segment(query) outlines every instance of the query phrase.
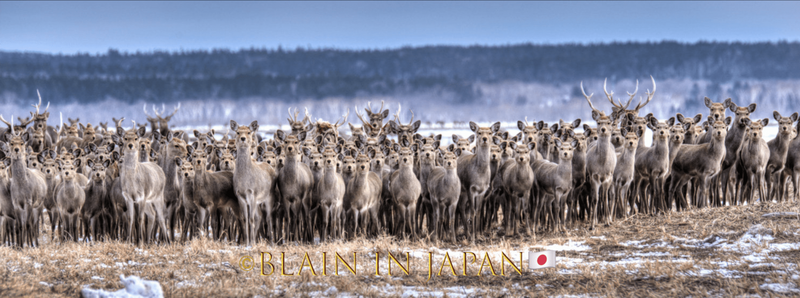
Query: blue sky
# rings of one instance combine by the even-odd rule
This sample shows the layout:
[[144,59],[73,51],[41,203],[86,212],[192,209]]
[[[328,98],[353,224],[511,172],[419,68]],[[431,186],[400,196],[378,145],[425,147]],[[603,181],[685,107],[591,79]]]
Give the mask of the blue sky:
[[498,45],[530,42],[543,43],[677,40],[688,42],[706,40],[751,42],[756,41],[800,40],[800,2],[450,2],[355,2],[0,2],[0,50],[48,52],[53,53],[104,52],[111,48],[127,51],[137,51],[227,48],[234,49],[254,47],[333,47],[347,49],[376,49],[428,45]]

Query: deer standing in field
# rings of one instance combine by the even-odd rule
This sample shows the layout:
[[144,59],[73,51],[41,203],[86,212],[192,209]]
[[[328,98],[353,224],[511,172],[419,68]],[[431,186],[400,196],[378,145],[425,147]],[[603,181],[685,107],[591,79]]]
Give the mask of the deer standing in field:
[[[461,189],[461,185],[457,173],[457,158],[461,151],[459,150],[453,152],[454,146],[450,145],[450,150],[444,152],[439,148],[439,153],[443,159],[442,166],[436,166],[432,171],[427,182],[429,191],[433,214],[430,220],[434,223],[433,235],[433,239],[444,239],[445,226],[452,242],[456,242],[455,215]],[[442,216],[447,216],[447,220],[442,220]]]
[[11,163],[10,159],[3,157],[0,163],[0,244],[13,243],[14,232],[16,231],[15,224],[17,221],[17,214],[15,211],[11,196],[10,185],[10,178],[7,169]]
[[394,226],[396,235],[404,234],[410,229],[414,241],[417,239],[416,211],[418,200],[422,191],[420,182],[417,178],[413,171],[414,155],[418,148],[418,144],[411,145],[410,140],[406,137],[402,137],[399,143],[394,144],[394,149],[399,155],[399,166],[398,170],[392,173],[390,185],[396,213],[402,221],[403,225]]
[[[680,112],[676,116],[677,121],[683,125],[684,125],[685,134],[684,139],[684,144],[696,144],[698,141],[699,131],[695,129],[695,125],[700,123],[702,120],[702,114],[697,114],[692,118],[685,118]],[[687,122],[691,126],[687,129],[686,127]]]
[[683,210],[687,209],[689,205],[682,189],[691,178],[698,183],[699,188],[698,198],[707,198],[709,191],[709,182],[720,173],[722,164],[721,163],[725,157],[726,151],[725,140],[728,132],[727,127],[731,122],[731,117],[726,118],[724,122],[720,120],[716,120],[712,115],[708,119],[711,129],[708,134],[711,138],[710,142],[702,144],[685,144],[681,147],[672,164],[672,182],[669,188],[669,195],[674,197],[676,191],[680,194],[680,198],[675,199],[678,209]]
[[781,177],[784,170],[791,141],[792,127],[794,122],[798,120],[798,113],[796,112],[787,117],[783,117],[778,111],[773,111],[773,117],[778,123],[778,135],[767,143],[770,153],[765,175],[766,175],[767,184],[769,189],[768,192],[769,196],[767,200],[771,201],[774,196],[779,202],[783,202],[783,189],[786,179]]
[[623,145],[624,149],[617,158],[617,161],[614,172],[614,185],[612,199],[610,208],[612,215],[616,214],[617,217],[628,215],[627,207],[630,206],[632,212],[635,203],[632,196],[628,196],[628,191],[634,179],[635,163],[636,152],[639,144],[639,138],[643,138],[643,131],[639,130],[632,131],[627,127],[623,127],[621,130],[625,137]]
[[76,167],[81,165],[80,159],[76,159],[74,163],[68,163],[58,160],[58,165],[61,170],[59,174],[61,178],[61,183],[57,186],[55,191],[57,206],[61,219],[62,227],[62,239],[70,238],[70,240],[77,241],[79,236],[79,226],[81,218],[83,206],[85,202],[85,193],[82,185],[78,183],[77,175],[79,175],[75,170]]
[[670,129],[674,123],[675,119],[671,118],[665,123],[659,122],[656,117],[652,116],[649,119],[648,128],[653,131],[653,143],[651,147],[637,148],[635,161],[636,177],[633,196],[639,196],[636,202],[639,212],[648,214],[654,212],[657,204],[660,204],[661,196],[663,192],[663,187],[669,171],[669,151]]
[[233,173],[234,190],[238,201],[241,228],[244,232],[243,242],[250,246],[256,242],[257,225],[261,222],[256,208],[264,214],[264,219],[267,225],[267,234],[274,243],[275,239],[273,225],[273,211],[277,173],[269,164],[254,162],[250,156],[251,145],[255,142],[255,136],[259,127],[257,121],[253,121],[249,126],[241,126],[232,119],[230,123],[231,130],[236,133],[235,144],[237,152],[236,157],[236,167]]
[[[768,165],[770,151],[766,141],[762,138],[763,132],[763,127],[767,126],[769,119],[765,118],[759,121],[753,121],[746,119],[748,123],[748,128],[742,141],[741,147],[738,152],[739,156],[739,162],[744,174],[742,182],[746,181],[750,183],[746,193],[737,189],[738,202],[751,204],[754,199],[754,195],[758,192],[759,201],[763,201],[767,200],[767,187],[765,179],[767,163]],[[744,183],[737,185],[740,190]]]
[[[41,171],[26,168],[27,155],[25,144],[28,140],[28,134],[17,134],[14,127],[10,125],[11,133],[6,133],[5,136],[8,142],[0,142],[0,149],[11,159],[10,168],[10,173],[12,178],[10,184],[10,192],[15,213],[19,216],[18,221],[18,245],[21,247],[27,244],[31,246],[38,246],[39,224],[39,218],[42,213],[42,204],[47,193],[47,186],[44,175]],[[8,124],[8,123],[0,114],[0,120]]]
[[339,234],[341,213],[345,192],[345,184],[341,175],[336,172],[336,168],[337,160],[343,160],[345,155],[339,154],[340,146],[331,147],[323,145],[320,150],[323,157],[323,175],[317,182],[314,187],[314,195],[317,199],[321,215],[321,224],[320,237],[321,241],[326,241],[329,235],[335,237]]
[[[749,115],[754,112],[757,107],[755,103],[751,104],[746,107],[739,107],[729,99],[725,99],[728,107],[734,114],[733,124],[729,130],[725,140],[726,148],[726,154],[722,165],[723,171],[720,177],[723,191],[722,195],[721,205],[724,205],[727,201],[728,188],[732,188],[731,197],[741,197],[735,191],[738,184],[738,177],[740,177],[742,172],[737,166],[738,162],[738,151],[741,146],[745,131],[749,126],[750,120]],[[702,198],[698,207],[705,207],[706,198]],[[716,119],[715,113],[712,114]],[[714,202],[719,200],[712,199]]]
[[388,122],[392,133],[397,135],[398,141],[401,141],[405,136],[409,140],[413,140],[413,136],[417,131],[421,124],[421,120],[414,121],[414,114],[412,109],[411,113],[412,115],[411,119],[407,125],[402,124],[400,120],[400,115],[401,107],[402,106],[398,105],[398,110],[395,115],[395,119]]
[[378,208],[374,208],[380,203],[382,184],[381,178],[376,173],[371,171],[371,165],[370,160],[375,154],[375,150],[368,150],[366,154],[356,152],[353,154],[358,154],[355,159],[354,171],[347,185],[344,198],[343,207],[347,213],[353,213],[353,219],[354,227],[353,232],[350,236],[355,236],[358,232],[359,223],[363,220],[362,229],[366,234],[368,222],[372,221],[372,225],[377,231],[381,231],[381,223],[378,218]]
[[[285,234],[289,241],[298,241],[305,238],[306,229],[312,229],[303,218],[309,215],[308,199],[312,192],[314,179],[313,175],[309,167],[301,161],[301,157],[304,153],[309,156],[310,152],[309,148],[301,149],[301,142],[305,141],[306,133],[302,132],[296,136],[287,135],[279,129],[274,136],[282,142],[282,147],[275,148],[279,153],[285,152],[286,156],[283,166],[278,173],[278,178],[277,185],[280,190],[282,203],[287,212],[287,219],[290,223],[285,226]],[[237,150],[239,155],[243,154]]]
[[111,164],[111,159],[106,159],[101,162],[96,162],[92,159],[87,159],[87,165],[91,170],[89,177],[89,183],[85,188],[85,199],[82,210],[82,215],[85,234],[85,240],[88,242],[91,236],[95,242],[101,233],[106,234],[109,232],[109,223],[113,207],[109,193],[111,184],[111,180],[106,174],[106,170]]
[[[128,233],[129,237],[133,236],[134,215],[138,214],[139,235],[136,242],[147,241],[145,234],[149,236],[152,232],[155,225],[159,226],[167,242],[171,240],[165,221],[164,214],[166,208],[164,200],[164,191],[166,178],[163,170],[157,164],[149,162],[141,163],[138,159],[139,141],[145,134],[145,128],[135,129],[135,124],[133,129],[126,131],[121,127],[117,127],[117,133],[114,138],[116,143],[121,147],[122,157],[122,162],[120,166],[119,179],[121,194],[127,204],[129,223]],[[145,232],[145,215],[149,216]]]
[[470,122],[469,127],[474,133],[476,144],[475,154],[462,154],[457,161],[458,175],[461,182],[461,194],[458,202],[464,202],[466,213],[461,215],[464,217],[462,221],[466,228],[467,234],[473,242],[481,224],[477,220],[483,205],[483,200],[485,196],[490,189],[491,170],[490,169],[490,147],[492,143],[499,145],[501,139],[493,135],[500,130],[500,122],[496,122],[489,127],[480,127],[474,122]]
[[[565,213],[562,208],[566,205],[567,197],[572,189],[572,161],[574,148],[578,145],[578,141],[574,138],[568,143],[562,140],[561,135],[565,141],[569,135],[558,132],[553,140],[554,144],[558,151],[559,163],[555,163],[544,161],[539,161],[539,164],[534,167],[535,185],[539,190],[538,200],[536,208],[535,221],[541,221],[540,215],[549,217],[554,231],[560,231],[563,227]],[[574,132],[568,131],[570,133],[574,136]]]
[[[590,100],[592,95],[586,95],[581,82],[581,90],[589,105],[592,110],[592,118],[597,122],[597,133],[598,139],[592,147],[591,144],[587,151],[586,172],[590,185],[590,196],[589,205],[591,226],[592,230],[597,221],[598,208],[602,207],[607,211],[608,201],[608,193],[612,183],[614,169],[616,165],[616,157],[614,148],[611,142],[611,134],[613,130],[612,122],[617,115],[615,112],[610,118],[604,112],[595,108]],[[613,102],[611,95],[606,92],[608,99]]]

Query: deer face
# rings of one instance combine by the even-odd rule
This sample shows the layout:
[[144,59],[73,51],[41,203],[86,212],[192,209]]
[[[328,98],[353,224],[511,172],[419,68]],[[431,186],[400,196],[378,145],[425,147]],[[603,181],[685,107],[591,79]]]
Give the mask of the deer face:
[[779,134],[788,135],[792,134],[792,126],[794,122],[798,119],[798,112],[793,113],[790,117],[782,117],[779,112],[775,111],[774,110],[773,115],[775,119],[778,123],[779,129]]
[[383,125],[383,120],[388,117],[389,113],[389,109],[387,109],[380,112],[374,113],[368,110],[367,109],[367,114],[369,119],[369,123],[374,127],[382,127]]
[[612,124],[611,125],[612,122],[610,118],[606,116],[602,116],[604,117],[599,117],[597,121],[597,135],[602,138],[603,137],[610,137],[613,131]]
[[28,134],[23,133],[21,136],[14,136],[8,132],[5,137],[9,140],[7,144],[3,143],[2,148],[3,146],[3,151],[7,151],[12,159],[17,160],[26,160],[26,146],[25,144],[28,139]]
[[[671,125],[664,123],[659,122],[656,117],[649,117],[648,128],[650,128],[653,132],[654,139],[667,140],[670,136],[670,131],[669,129]],[[673,120],[675,119],[670,119]]]
[[84,141],[93,142],[95,142],[98,138],[95,128],[89,124],[84,128],[83,133],[84,137],[83,138]]
[[[677,144],[685,142],[684,141],[685,135],[686,135],[684,127],[682,125],[678,124],[679,125],[674,125],[670,127],[670,131],[671,137],[672,142]],[[688,125],[691,127],[692,123],[687,123],[683,125]]]
[[370,159],[367,155],[363,154],[361,154],[356,158],[355,163],[356,172],[360,174],[363,174],[369,172],[371,168],[370,163]]
[[[174,157],[183,157],[188,155],[188,151],[186,143],[184,140],[177,138],[172,138],[169,143],[168,149],[168,155]],[[200,150],[195,150],[196,153],[198,151],[206,153],[202,150],[208,147],[201,147]]]
[[102,182],[106,177],[106,169],[110,164],[110,160],[107,159],[103,162],[96,162],[92,159],[87,159],[87,166],[91,167],[90,179],[95,182]]
[[491,146],[490,157],[491,161],[499,161],[502,153],[501,147],[497,145],[493,145]]
[[27,167],[31,169],[41,170],[42,166],[42,163],[38,160],[38,155],[28,154],[27,157]]
[[763,134],[763,127],[767,126],[769,119],[765,118],[759,121],[750,121],[749,130],[750,137],[753,139],[761,139]]
[[[207,161],[207,151],[198,149],[193,151],[189,154],[191,158],[188,161],[195,167],[199,169],[205,169]],[[173,155],[173,157],[182,157],[187,155]],[[178,148],[170,148],[170,150],[178,151]]]
[[344,157],[341,162],[342,164],[342,172],[349,175],[355,173],[356,169],[356,159],[349,155],[344,155]]
[[[337,153],[333,150],[329,148],[328,148],[324,151],[323,155],[324,163],[324,167],[327,169],[336,169],[339,161],[339,154]],[[380,162],[378,162],[378,167],[381,167]],[[375,163],[376,159],[373,159],[372,162]],[[382,159],[382,154],[381,157]]]
[[436,160],[438,156],[437,152],[438,146],[434,146],[433,144],[424,144],[426,145],[422,145],[420,152],[420,162],[421,164],[425,164],[434,165]]
[[311,167],[312,170],[317,171],[322,170],[324,166],[325,160],[325,158],[322,153],[316,152],[314,152],[309,155],[309,163]]
[[469,124],[470,128],[475,134],[476,145],[483,147],[488,147],[494,142],[493,135],[497,133],[500,129],[500,122],[495,122],[492,126],[488,127],[479,127],[476,123],[471,121]]
[[54,177],[58,171],[58,168],[56,163],[55,160],[51,159],[46,159],[44,162],[41,170],[45,175],[47,179],[50,179]]
[[75,159],[74,164],[61,161],[58,161],[58,162],[60,169],[60,176],[62,180],[67,181],[72,181],[76,178],[76,173],[75,169],[80,163],[80,159]]
[[47,127],[47,121],[49,117],[49,112],[39,113],[41,114],[37,113],[31,112],[34,124],[34,130],[45,130]]
[[723,103],[716,103],[712,102],[710,98],[706,97],[705,96],[704,101],[705,105],[709,108],[709,116],[715,121],[723,121],[725,117],[725,110],[729,108],[732,102],[730,98],[726,99]]
[[568,161],[572,160],[574,148],[577,144],[577,140],[573,140],[570,142],[562,142],[561,139],[556,138],[554,141],[555,144],[558,149],[558,155],[561,160]]
[[745,122],[745,119],[749,120],[750,114],[755,111],[756,105],[754,102],[746,107],[738,107],[735,103],[731,102],[729,107],[732,112],[734,112],[735,116],[734,122],[741,128],[747,127],[749,124]]
[[442,164],[445,169],[449,170],[456,169],[457,167],[457,160],[458,156],[453,152],[449,151],[447,151],[443,154],[442,159]]
[[140,152],[149,152],[152,147],[151,144],[151,139],[147,138],[142,138],[140,141]]
[[131,129],[125,132],[122,128],[118,128],[118,135],[121,139],[122,153],[126,155],[131,154],[132,156],[136,156],[138,152],[140,145],[140,139],[142,139],[145,133],[145,128]]
[[33,132],[32,141],[32,145],[40,149],[38,149],[38,151],[42,149],[45,142],[45,135],[43,130],[37,130]]
[[708,123],[713,123],[710,127],[709,133],[711,133],[712,137],[718,141],[724,141],[728,130],[728,125],[732,122],[730,117],[725,118],[724,122],[718,120],[713,122],[713,117],[709,116]]
[[623,143],[624,136],[622,135],[622,131],[618,128],[614,127],[611,136],[611,140],[612,144],[616,147],[621,146]]
[[[258,130],[259,126],[257,121],[253,121],[249,126],[240,126],[233,120],[230,121],[231,131],[235,131],[236,135],[235,140],[235,147],[242,152],[248,147],[244,146],[250,146],[256,143],[255,134]],[[276,134],[284,135],[283,131],[279,130]]]
[[636,149],[638,146],[638,140],[641,133],[638,135],[632,131],[628,131],[626,135],[625,136],[625,142],[624,144],[626,149]]
[[195,169],[194,165],[190,162],[184,162],[183,158],[177,157],[176,156],[175,161],[177,166],[178,174],[181,179],[194,179],[195,175]]

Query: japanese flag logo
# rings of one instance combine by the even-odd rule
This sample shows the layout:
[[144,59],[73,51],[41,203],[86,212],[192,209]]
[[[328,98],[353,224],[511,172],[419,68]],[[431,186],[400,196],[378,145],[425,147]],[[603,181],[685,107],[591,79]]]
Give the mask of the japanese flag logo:
[[529,252],[529,268],[532,269],[548,268],[555,267],[556,259],[555,255],[555,251],[547,250],[549,251],[537,252]]

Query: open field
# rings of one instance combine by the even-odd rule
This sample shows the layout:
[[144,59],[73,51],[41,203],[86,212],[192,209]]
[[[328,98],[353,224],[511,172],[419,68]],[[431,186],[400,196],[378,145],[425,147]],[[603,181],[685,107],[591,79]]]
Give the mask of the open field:
[[[800,294],[800,219],[795,216],[764,217],[765,213],[800,212],[800,203],[794,202],[698,209],[655,216],[638,215],[592,231],[582,228],[571,229],[568,234],[547,234],[525,239],[505,239],[497,234],[474,245],[421,241],[415,242],[399,241],[389,237],[312,245],[268,245],[262,242],[250,248],[206,240],[196,240],[186,244],[136,246],[123,242],[85,243],[65,243],[43,242],[41,247],[20,249],[0,246],[0,297],[36,296],[75,297],[86,287],[114,291],[122,287],[118,275],[135,275],[160,282],[167,297],[236,296],[258,297],[281,296],[289,297],[302,296],[439,296],[458,297],[481,296],[556,296],[560,295],[660,297],[669,296],[795,296]],[[527,271],[527,253],[523,254],[525,265],[520,276],[506,263],[505,276],[500,276],[500,253],[504,252],[518,265],[519,251],[540,251],[547,249],[557,250],[557,268]],[[260,251],[273,253],[276,269],[280,270],[279,253],[286,252],[286,271],[296,276],[280,276],[278,271],[267,277],[259,276],[259,264],[251,272],[239,269],[239,258],[248,255],[257,258]],[[479,260],[487,251],[498,276],[493,276],[486,266],[481,277],[476,276],[479,264],[468,263],[469,276],[462,276],[463,251],[475,252]],[[333,252],[338,252],[349,262],[354,251],[358,254],[357,276],[340,266],[340,276],[333,276]],[[412,268],[408,277],[394,264],[393,277],[387,274],[386,252],[391,252],[405,265],[404,253],[409,252]],[[312,276],[307,266],[300,277],[296,273],[306,251],[317,272],[321,275],[322,252],[328,252],[327,276]],[[451,255],[456,277],[445,266],[440,277],[436,275],[446,252]],[[434,276],[428,281],[428,252],[432,252]],[[375,276],[374,252],[380,252],[380,276]]]

